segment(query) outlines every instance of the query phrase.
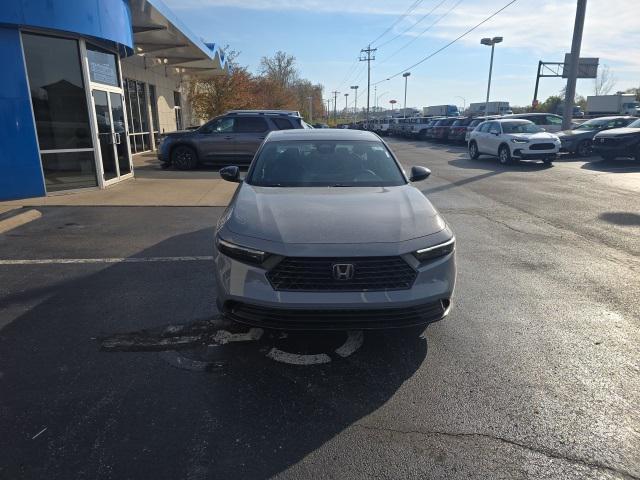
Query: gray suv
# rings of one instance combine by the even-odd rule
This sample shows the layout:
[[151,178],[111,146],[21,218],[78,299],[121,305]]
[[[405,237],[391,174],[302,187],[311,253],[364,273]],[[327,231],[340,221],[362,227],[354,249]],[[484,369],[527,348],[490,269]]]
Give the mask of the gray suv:
[[216,117],[195,130],[177,131],[166,135],[161,139],[158,150],[158,157],[165,167],[172,166],[181,170],[194,169],[200,164],[237,165],[249,165],[258,148],[270,131],[309,128],[296,112],[272,110],[246,110],[244,111],[231,111],[222,116]]

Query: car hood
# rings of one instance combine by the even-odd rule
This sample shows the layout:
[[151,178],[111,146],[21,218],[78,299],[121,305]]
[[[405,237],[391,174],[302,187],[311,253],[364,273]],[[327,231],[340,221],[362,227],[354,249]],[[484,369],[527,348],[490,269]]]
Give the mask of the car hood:
[[624,128],[617,128],[604,131],[597,134],[597,138],[606,137],[615,137],[620,135],[635,134],[640,134],[640,128],[632,128],[626,127]]
[[237,234],[275,242],[294,243],[340,244],[400,242],[437,233],[445,228],[445,222],[424,195],[417,189],[409,185],[390,187],[299,187],[295,188],[273,187],[258,187],[247,184],[242,184],[232,204],[225,227]]
[[525,138],[531,140],[553,140],[557,138],[557,135],[546,132],[536,132],[538,133],[533,133],[511,134],[507,134],[508,137],[515,138]]
[[195,130],[178,130],[180,131],[176,131],[160,135],[164,138],[168,138],[175,139],[182,138],[188,136],[190,136],[194,134]]
[[560,138],[566,137],[564,138],[572,138],[582,136],[592,136],[599,132],[597,130],[566,130],[555,133]]

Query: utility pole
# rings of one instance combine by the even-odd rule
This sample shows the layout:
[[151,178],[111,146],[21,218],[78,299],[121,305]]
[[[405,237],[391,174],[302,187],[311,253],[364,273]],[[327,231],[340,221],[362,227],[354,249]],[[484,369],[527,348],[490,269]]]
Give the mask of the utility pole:
[[309,123],[313,123],[313,98],[314,97],[310,96],[308,97],[307,97],[309,101],[309,117],[310,119]]
[[361,50],[361,55],[359,59],[361,61],[367,61],[367,98],[366,119],[367,125],[369,120],[370,100],[370,79],[371,61],[375,60],[375,56],[371,55],[377,51],[377,47],[372,49],[370,43],[367,48]]
[[349,93],[345,93],[344,95],[345,99],[345,115],[349,116],[348,115],[348,99]]
[[333,111],[334,118],[334,122],[337,123],[337,115],[336,111],[337,107],[337,95],[341,92],[335,91],[333,91],[334,99],[334,113]]
[[570,129],[573,111],[575,97],[576,83],[584,25],[587,0],[578,0],[573,34],[570,63],[565,96],[562,129],[565,130]]
[[330,105],[331,99],[329,98],[326,99],[327,105],[327,112],[326,116],[327,122],[328,124],[330,117]]

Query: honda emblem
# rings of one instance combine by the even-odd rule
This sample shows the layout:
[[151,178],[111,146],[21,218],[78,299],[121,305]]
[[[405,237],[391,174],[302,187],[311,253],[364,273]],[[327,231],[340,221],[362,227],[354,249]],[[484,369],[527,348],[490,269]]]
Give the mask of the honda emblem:
[[333,277],[335,280],[344,281],[352,280],[354,276],[355,272],[355,268],[354,264],[333,264],[332,269]]

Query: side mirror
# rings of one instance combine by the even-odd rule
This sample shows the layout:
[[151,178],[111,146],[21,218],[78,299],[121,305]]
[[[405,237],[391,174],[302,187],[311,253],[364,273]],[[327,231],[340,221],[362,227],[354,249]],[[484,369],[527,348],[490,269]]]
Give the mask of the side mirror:
[[496,130],[492,130],[491,132],[490,130],[490,133],[496,136],[499,136],[500,134],[500,132]]
[[421,166],[413,166],[411,169],[411,174],[409,180],[412,182],[416,182],[421,181],[426,179],[430,176],[431,172],[429,169]]
[[219,171],[221,178],[227,181],[232,182],[239,183],[241,182],[240,175],[240,168],[237,166],[228,166],[223,168]]

